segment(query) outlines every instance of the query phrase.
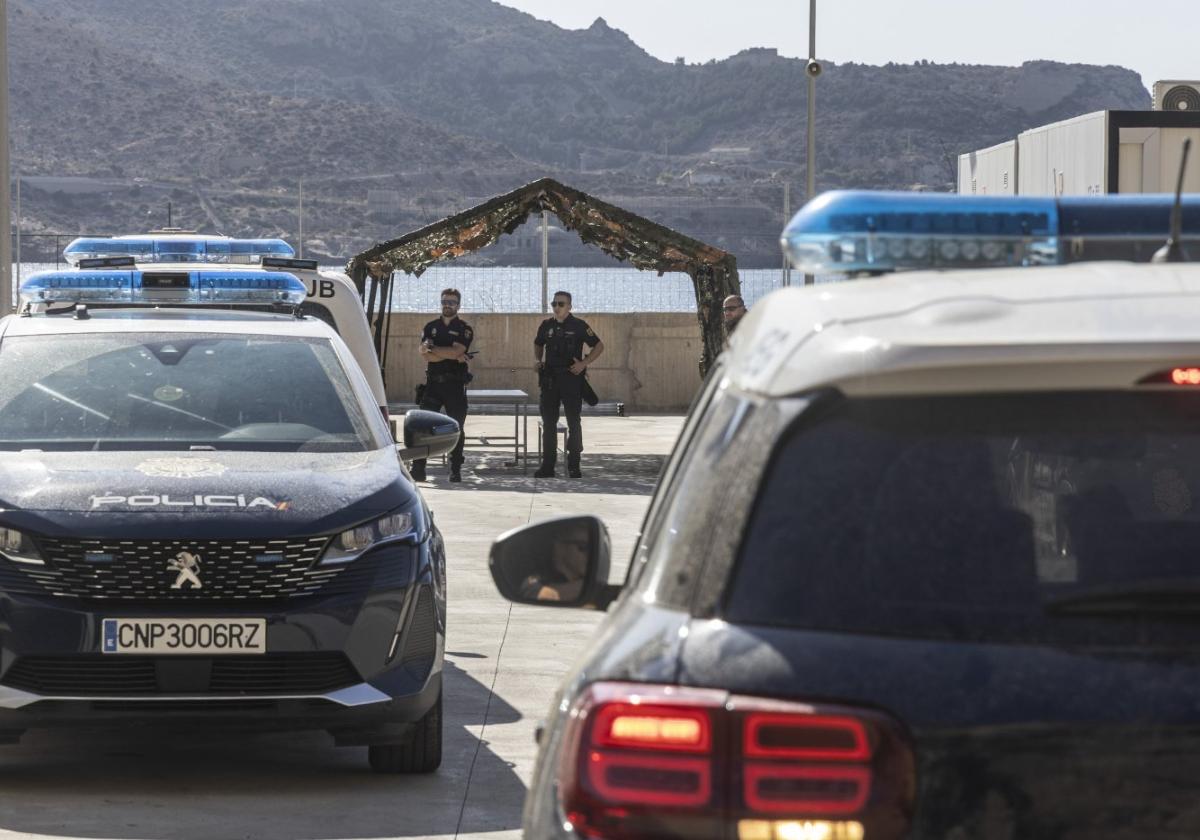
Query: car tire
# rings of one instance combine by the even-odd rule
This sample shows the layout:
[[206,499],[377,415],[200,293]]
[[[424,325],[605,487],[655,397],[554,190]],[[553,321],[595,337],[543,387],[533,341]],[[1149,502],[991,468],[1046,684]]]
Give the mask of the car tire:
[[436,703],[415,725],[411,739],[403,745],[373,745],[368,747],[368,761],[373,772],[383,774],[409,774],[432,773],[440,767],[442,756],[442,697],[439,693]]

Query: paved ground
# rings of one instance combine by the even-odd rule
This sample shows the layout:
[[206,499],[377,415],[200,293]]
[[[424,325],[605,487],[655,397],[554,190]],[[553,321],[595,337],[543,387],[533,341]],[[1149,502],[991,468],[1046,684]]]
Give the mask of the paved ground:
[[[462,485],[447,484],[444,468],[431,464],[425,492],[448,542],[450,602],[446,683],[445,760],[438,775],[420,778],[378,777],[366,770],[365,749],[336,749],[322,733],[246,739],[192,735],[167,739],[145,733],[74,736],[34,732],[19,747],[0,747],[0,837],[178,838],[182,840],[437,837],[518,837],[522,799],[535,757],[534,730],[559,679],[600,619],[589,612],[512,606],[496,595],[485,565],[490,541],[504,530],[556,514],[586,512],[600,515],[608,522],[620,577],[660,466],[682,423],[679,417],[629,418],[587,417],[583,423],[588,444],[582,480],[537,480],[502,465],[503,456],[469,454]],[[511,419],[471,417],[469,432],[511,430]]]

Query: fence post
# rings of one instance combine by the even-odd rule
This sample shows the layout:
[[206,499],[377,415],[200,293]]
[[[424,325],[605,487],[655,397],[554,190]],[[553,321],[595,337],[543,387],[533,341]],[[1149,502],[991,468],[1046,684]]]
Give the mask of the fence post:
[[548,273],[549,251],[548,216],[548,211],[542,209],[541,216],[542,240],[541,269],[541,312],[545,315],[548,311]]
[[[785,228],[790,220],[791,213],[790,208],[790,181],[785,180],[784,185],[783,212],[783,224]],[[785,252],[782,259],[782,286],[787,287],[791,285],[790,276],[790,265],[788,257]]]

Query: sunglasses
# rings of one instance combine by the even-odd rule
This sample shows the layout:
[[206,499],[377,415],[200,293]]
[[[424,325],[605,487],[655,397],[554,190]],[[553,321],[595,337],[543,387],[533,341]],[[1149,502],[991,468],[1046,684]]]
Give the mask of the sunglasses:
[[737,311],[743,308],[742,306],[735,305],[731,306],[724,306],[723,309],[724,312],[732,312]]
[[554,301],[551,305],[555,308],[564,307],[568,305],[568,302],[564,301]]
[[441,299],[441,306],[454,306],[456,307],[460,305],[460,302],[454,299]]

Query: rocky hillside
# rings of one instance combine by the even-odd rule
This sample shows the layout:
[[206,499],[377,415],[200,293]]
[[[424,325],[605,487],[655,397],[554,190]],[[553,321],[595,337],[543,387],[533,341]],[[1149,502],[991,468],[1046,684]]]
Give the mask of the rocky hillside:
[[[109,179],[103,204],[30,188],[31,226],[106,229],[142,222],[164,192],[176,191],[183,221],[240,233],[286,231],[295,187],[302,177],[312,202],[305,229],[342,253],[489,194],[547,173],[615,200],[736,199],[740,214],[761,205],[761,218],[725,218],[711,211],[666,212],[660,220],[731,247],[762,251],[769,265],[778,259],[770,236],[731,241],[731,230],[777,226],[782,179],[803,183],[805,80],[802,63],[759,49],[698,66],[659,61],[600,19],[587,30],[567,31],[489,0],[195,0],[186,3],[134,0],[9,0],[14,163],[23,173]],[[820,186],[951,187],[956,154],[1013,136],[1026,127],[1102,108],[1146,108],[1150,99],[1138,76],[1127,69],[1035,62],[1016,68],[921,64],[910,65],[826,64],[818,100]],[[125,193],[120,180],[144,179],[136,196]]]

